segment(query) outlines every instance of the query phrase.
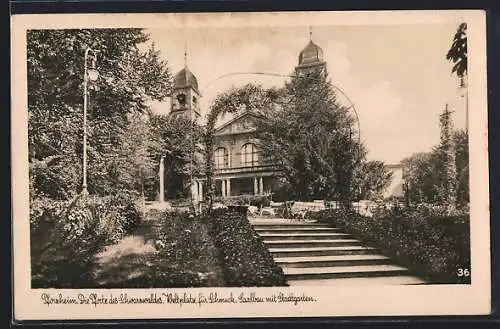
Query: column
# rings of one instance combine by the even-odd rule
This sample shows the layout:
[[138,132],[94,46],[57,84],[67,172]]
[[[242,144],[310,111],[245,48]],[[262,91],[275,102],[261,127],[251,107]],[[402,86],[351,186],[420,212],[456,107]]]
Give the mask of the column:
[[198,199],[197,197],[198,185],[198,181],[196,180],[191,182],[191,197],[193,201],[193,203],[197,203]]
[[225,180],[221,180],[222,192],[222,197],[226,197],[227,196],[226,193],[226,186],[225,182],[226,182]]
[[226,192],[228,197],[232,196],[231,195],[231,183],[230,179],[227,179],[226,184]]
[[259,177],[259,194],[263,195],[264,194],[263,181],[263,177],[261,177],[263,176]]
[[254,182],[254,195],[257,195],[259,193],[258,188],[258,184],[257,177],[255,177],[253,178]]
[[200,181],[199,184],[199,188],[198,197],[200,202],[203,201],[203,181]]
[[164,202],[164,157],[162,156],[160,160],[159,171],[159,202]]

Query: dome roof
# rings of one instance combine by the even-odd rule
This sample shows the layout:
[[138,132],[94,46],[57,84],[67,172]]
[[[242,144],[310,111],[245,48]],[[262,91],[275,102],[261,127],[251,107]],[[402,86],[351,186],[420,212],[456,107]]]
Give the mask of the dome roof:
[[196,90],[198,90],[198,83],[197,79],[193,73],[186,67],[185,67],[175,75],[174,80],[174,89],[187,87],[191,87],[195,89]]
[[306,65],[321,62],[323,62],[323,50],[318,46],[311,41],[310,41],[306,47],[300,52],[299,57],[299,65]]

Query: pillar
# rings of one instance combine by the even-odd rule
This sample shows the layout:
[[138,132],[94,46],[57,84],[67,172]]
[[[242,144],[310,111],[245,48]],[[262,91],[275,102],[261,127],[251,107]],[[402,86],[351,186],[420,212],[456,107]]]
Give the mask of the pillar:
[[259,177],[259,194],[263,195],[264,194],[263,181],[263,177]]
[[231,183],[230,179],[227,179],[226,184],[226,192],[228,197],[232,196],[231,195]]
[[254,177],[254,195],[257,195],[259,193],[258,188],[258,184],[257,177]]
[[200,202],[203,201],[203,181],[199,181],[199,188],[198,197]]
[[197,182],[196,180],[191,182],[191,198],[193,201],[193,203],[197,203],[198,201],[197,193],[198,189],[198,180]]
[[226,193],[226,180],[221,180],[222,192],[222,197],[226,197],[227,196]]
[[162,156],[160,160],[159,171],[159,202],[164,202],[164,157]]

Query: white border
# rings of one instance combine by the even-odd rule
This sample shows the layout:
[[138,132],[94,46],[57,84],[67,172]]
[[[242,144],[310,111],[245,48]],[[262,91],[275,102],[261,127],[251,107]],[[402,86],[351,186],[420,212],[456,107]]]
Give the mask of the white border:
[[[14,312],[16,320],[112,319],[128,319],[254,317],[352,316],[429,315],[469,315],[490,313],[490,248],[487,129],[486,46],[485,12],[480,11],[380,11],[376,12],[316,12],[173,14],[78,14],[16,15],[11,18],[12,36],[12,176],[14,263]],[[223,27],[250,26],[309,26],[313,21],[315,25],[377,25],[428,24],[448,22],[458,23],[462,21],[468,22],[469,74],[469,102],[470,161],[472,285],[344,287],[234,288],[168,289],[86,290],[30,290],[30,281],[27,128],[26,29],[110,27],[131,27],[160,28],[218,26]],[[260,296],[280,291],[297,295],[304,293],[317,299],[316,303],[282,304],[207,304],[202,307],[190,304],[181,306],[165,304],[159,305],[102,305],[98,307],[83,305],[58,305],[49,307],[41,302],[40,296],[42,292],[75,296],[78,292],[118,295],[125,292],[139,297],[167,291],[192,294],[216,292],[223,294],[255,291]]]

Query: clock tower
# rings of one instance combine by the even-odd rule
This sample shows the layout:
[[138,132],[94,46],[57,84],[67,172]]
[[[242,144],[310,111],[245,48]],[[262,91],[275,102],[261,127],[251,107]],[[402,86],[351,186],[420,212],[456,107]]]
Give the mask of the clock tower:
[[182,115],[191,120],[196,121],[201,117],[199,105],[200,91],[199,93],[197,79],[193,73],[189,69],[187,65],[187,51],[184,55],[185,59],[185,64],[183,69],[175,75],[173,90],[171,97],[171,104],[170,115]]
[[317,45],[312,41],[312,31],[310,28],[309,37],[309,42],[304,49],[300,52],[298,60],[298,65],[295,69],[297,75],[301,76],[305,76],[318,73],[326,77],[326,62],[324,61],[323,50]]

